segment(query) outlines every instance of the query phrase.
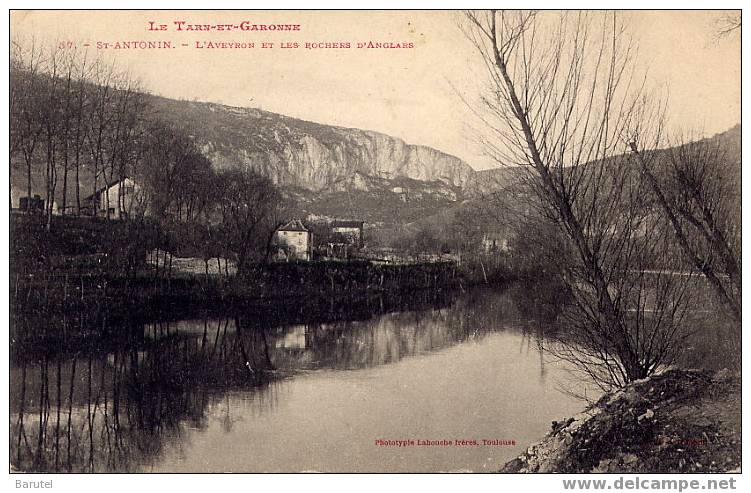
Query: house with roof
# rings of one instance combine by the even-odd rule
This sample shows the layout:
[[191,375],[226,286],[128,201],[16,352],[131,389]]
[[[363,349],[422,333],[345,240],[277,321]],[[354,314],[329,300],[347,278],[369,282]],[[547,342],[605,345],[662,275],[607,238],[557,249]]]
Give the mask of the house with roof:
[[127,177],[110,184],[106,184],[84,199],[83,202],[86,206],[89,214],[102,217],[107,217],[110,219],[127,219],[133,216],[144,213],[146,208],[146,202],[140,186],[130,178]]
[[275,252],[274,256],[275,260],[283,260],[287,261],[294,260],[303,260],[308,261],[311,257],[311,233],[309,229],[305,227],[301,220],[297,219],[293,219],[277,229],[274,234],[274,240]]

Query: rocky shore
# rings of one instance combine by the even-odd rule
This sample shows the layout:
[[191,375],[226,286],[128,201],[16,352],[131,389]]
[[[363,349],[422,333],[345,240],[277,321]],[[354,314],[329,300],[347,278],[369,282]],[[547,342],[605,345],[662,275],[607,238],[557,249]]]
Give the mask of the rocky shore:
[[550,473],[608,473],[739,472],[741,465],[741,390],[740,375],[725,369],[713,374],[703,370],[687,370],[671,369],[659,375],[635,382],[617,391],[605,395],[583,412],[561,422],[553,422],[551,432],[540,442],[529,447],[525,453],[504,465],[500,472],[514,473],[529,472]]

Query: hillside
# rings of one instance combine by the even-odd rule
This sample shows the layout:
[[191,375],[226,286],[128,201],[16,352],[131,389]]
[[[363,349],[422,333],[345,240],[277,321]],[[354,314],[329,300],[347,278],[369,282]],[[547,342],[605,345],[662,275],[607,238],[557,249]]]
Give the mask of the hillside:
[[[515,201],[513,191],[518,189],[525,172],[532,172],[529,167],[511,166],[483,170],[474,172],[461,194],[465,200],[439,212],[434,216],[423,218],[415,228],[425,227],[439,231],[441,225],[449,224],[458,210],[476,211],[493,207],[507,199]],[[722,153],[724,167],[720,172],[726,186],[726,192],[738,198],[738,206],[740,206],[741,178],[741,142],[742,138],[741,125],[736,125],[727,130],[701,140],[719,148]],[[656,174],[661,177],[667,170],[666,149],[656,150]],[[608,166],[623,165],[620,155],[607,162]],[[582,167],[589,167],[591,163],[586,163]],[[631,165],[636,166],[635,162]]]
[[186,129],[209,159],[219,168],[238,165],[247,166],[270,178],[295,200],[298,213],[303,216],[337,218],[357,218],[378,226],[402,224],[435,214],[461,199],[464,190],[473,184],[475,171],[462,160],[429,147],[409,144],[400,139],[377,132],[319,124],[252,108],[238,108],[211,103],[180,101],[152,96],[151,103],[159,117]]
[[240,164],[246,165],[269,177],[280,186],[292,186],[314,191],[329,190],[348,180],[352,180],[355,174],[389,180],[404,178],[423,181],[436,181],[454,187],[464,188],[474,171],[470,166],[460,159],[429,147],[409,144],[400,139],[376,132],[314,123],[252,108],[239,108],[210,103],[182,101],[153,97],[152,105],[164,119],[185,127],[196,140],[205,154],[218,167]]
[[[518,166],[510,166],[488,169],[474,172],[467,184],[466,191],[478,196],[498,190],[513,185],[515,180],[521,176],[525,168]],[[725,131],[700,140],[714,145],[718,145],[724,150],[730,179],[736,179],[740,177],[741,130],[742,125],[738,124]],[[658,149],[657,153],[664,152]]]
[[[177,100],[148,95],[153,115],[184,129],[216,167],[247,166],[270,178],[290,197],[294,198],[300,215],[360,219],[375,225],[406,225],[426,220],[445,224],[453,215],[452,211],[465,202],[482,203],[490,193],[503,195],[523,173],[524,167],[509,167],[476,171],[461,159],[429,147],[409,144],[398,138],[372,131],[320,124],[252,108],[239,108],[212,103]],[[12,156],[11,184],[14,198],[26,194],[26,179],[21,156]],[[722,143],[733,156],[740,154],[740,125],[710,138]],[[81,170],[81,197],[92,194],[91,170],[84,164]],[[44,169],[41,165],[32,175],[32,192],[44,196]],[[58,185],[54,194],[59,205],[62,201],[62,177],[58,175]],[[74,187],[69,183],[67,205],[74,202]],[[740,184],[740,165],[731,172]]]
[[399,178],[392,180],[366,176],[356,172],[351,179],[338,181],[326,191],[315,192],[299,188],[285,187],[285,193],[293,199],[301,217],[340,218],[357,218],[366,222],[370,226],[389,226],[406,224],[438,213],[452,206],[462,197],[462,190],[439,181],[423,181],[406,178]]

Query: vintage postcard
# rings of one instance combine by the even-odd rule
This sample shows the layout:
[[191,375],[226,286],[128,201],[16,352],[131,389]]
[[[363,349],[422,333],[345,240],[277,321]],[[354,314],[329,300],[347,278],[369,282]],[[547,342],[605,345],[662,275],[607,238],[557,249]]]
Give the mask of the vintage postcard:
[[[439,473],[641,473],[636,488],[657,489],[647,473],[740,473],[741,463],[741,12],[733,10],[544,11],[365,10],[10,10],[9,91],[9,466],[11,473]],[[728,489],[736,477],[698,477],[683,489]]]

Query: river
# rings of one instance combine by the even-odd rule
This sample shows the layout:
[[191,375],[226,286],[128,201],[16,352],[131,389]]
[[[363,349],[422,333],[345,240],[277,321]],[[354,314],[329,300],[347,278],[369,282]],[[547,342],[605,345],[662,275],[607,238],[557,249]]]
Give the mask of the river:
[[382,300],[367,310],[328,316],[303,312],[289,318],[290,323],[270,323],[243,311],[229,316],[140,323],[109,329],[129,333],[124,343],[59,354],[49,350],[42,356],[11,359],[11,463],[21,470],[91,472],[383,472],[494,471],[550,431],[551,422],[580,412],[586,404],[571,393],[596,397],[594,389],[572,377],[565,364],[545,357],[546,316],[527,291],[518,286],[507,289],[474,289],[461,294],[405,304],[405,310],[384,309]]

